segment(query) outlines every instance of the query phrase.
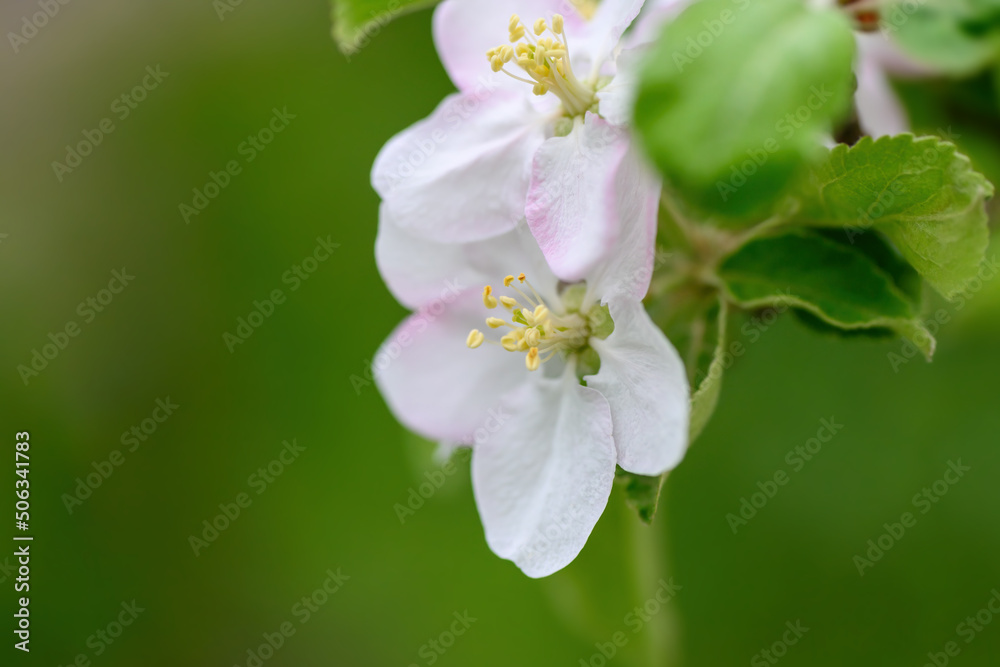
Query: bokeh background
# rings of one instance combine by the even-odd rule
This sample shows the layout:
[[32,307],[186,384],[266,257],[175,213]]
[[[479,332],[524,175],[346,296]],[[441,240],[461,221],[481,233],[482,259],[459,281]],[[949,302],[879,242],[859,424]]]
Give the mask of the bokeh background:
[[[670,478],[654,527],[639,526],[617,492],[582,556],[561,574],[536,582],[488,552],[472,499],[465,463],[404,523],[394,509],[435,470],[427,448],[399,428],[364,373],[378,345],[405,313],[380,283],[372,257],[378,202],[367,178],[371,161],[389,136],[430,112],[451,87],[432,50],[429,12],[413,14],[383,28],[348,61],[333,44],[326,3],[246,0],[221,17],[210,0],[163,3],[104,0],[67,4],[15,54],[6,38],[1,53],[0,263],[3,343],[0,347],[0,408],[6,479],[13,480],[13,433],[31,431],[33,652],[12,649],[13,573],[0,569],[4,645],[0,664],[70,665],[81,653],[95,665],[254,665],[248,654],[287,621],[296,629],[265,665],[601,665],[596,643],[624,630],[630,642],[608,664],[636,664],[648,654],[676,649],[689,667],[771,664],[758,653],[781,639],[788,621],[810,629],[780,660],[784,665],[923,665],[949,641],[959,642],[962,667],[996,665],[1000,649],[1000,618],[965,643],[956,626],[983,608],[1000,584],[1000,421],[996,382],[1000,369],[1000,280],[987,282],[960,311],[950,304],[935,362],[889,363],[900,342],[844,341],[815,334],[789,317],[743,338],[748,352],[729,369],[717,417]],[[924,106],[919,124],[953,123],[980,167],[995,174],[997,140],[980,114]],[[906,511],[917,512],[917,524],[861,577],[853,560]],[[792,479],[735,535],[725,518],[780,469]],[[233,159],[243,170],[188,224],[177,208]],[[288,299],[231,353],[222,337],[276,288]],[[51,166],[106,117],[116,128],[60,183]],[[188,540],[242,492],[253,502],[197,556]],[[81,332],[26,385],[17,370],[73,319]],[[624,618],[670,576],[683,589],[636,634]],[[972,470],[924,515],[911,502],[958,459]],[[831,418],[845,427],[798,473],[784,459]],[[239,144],[268,124],[275,107],[296,116],[251,163],[239,151]],[[136,278],[88,323],[76,308],[123,268]],[[70,513],[63,498],[116,449],[124,462]],[[120,439],[167,397],[180,406],[133,452]],[[123,120],[110,105],[142,81],[148,65],[170,74]],[[340,245],[294,292],[282,275],[313,252],[319,236]],[[292,610],[338,569],[350,579],[304,622]],[[306,449],[258,494],[248,477],[278,458],[285,439]],[[145,611],[109,645],[96,638],[133,599]],[[36,2],[9,0],[0,12],[5,35],[38,9]],[[428,647],[465,611],[476,621],[441,654]],[[13,525],[13,493],[4,492],[3,511]],[[912,99],[948,100],[917,86]],[[652,556],[633,563],[636,545]]]

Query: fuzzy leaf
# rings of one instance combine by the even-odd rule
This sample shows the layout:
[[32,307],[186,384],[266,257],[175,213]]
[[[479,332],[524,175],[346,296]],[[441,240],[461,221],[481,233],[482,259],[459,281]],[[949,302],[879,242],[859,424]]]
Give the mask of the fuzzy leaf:
[[743,307],[796,307],[807,311],[827,324],[846,330],[887,328],[910,340],[930,359],[934,350],[934,340],[917,317],[909,297],[896,286],[891,276],[880,268],[865,253],[830,240],[818,234],[803,231],[750,241],[724,260],[718,272],[731,299]]
[[984,203],[993,193],[993,187],[953,145],[933,137],[919,138],[908,134],[876,140],[865,137],[854,146],[838,145],[830,152],[827,160],[815,170],[799,216],[803,223],[824,226],[843,226],[850,240],[874,228],[891,240],[906,260],[937,290],[949,299],[960,292],[975,275],[983,259],[988,242],[987,216]]

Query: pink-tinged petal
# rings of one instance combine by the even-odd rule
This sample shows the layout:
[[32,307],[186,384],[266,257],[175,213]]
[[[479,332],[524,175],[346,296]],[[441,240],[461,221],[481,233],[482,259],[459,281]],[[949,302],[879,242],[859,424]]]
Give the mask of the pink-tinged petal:
[[[518,14],[529,30],[536,18],[550,18],[553,13],[567,13],[563,0],[491,0],[487,2],[480,0],[445,0],[436,8],[433,18],[433,34],[438,53],[446,70],[457,88],[462,91],[469,92],[499,87],[518,90],[523,94],[530,94],[530,87],[499,72],[493,72],[486,54],[489,49],[509,43],[508,25],[512,14]],[[511,63],[510,71],[519,75],[518,68]]]
[[645,296],[651,280],[655,256],[655,241],[661,185],[659,178],[639,153],[638,149],[633,143],[612,178],[605,183],[604,203],[607,208],[606,216],[615,220],[620,230],[614,246],[608,249],[606,258],[587,276],[588,292],[586,302],[603,301],[622,296],[638,300]]
[[529,373],[522,358],[497,346],[485,344],[476,349],[466,348],[466,338],[472,328],[489,331],[483,322],[489,312],[482,306],[481,291],[476,291],[435,302],[406,319],[383,344],[372,361],[374,377],[379,390],[397,419],[407,427],[427,438],[455,443],[472,444],[478,438],[477,429],[489,429],[496,420],[501,396],[529,380]]
[[[642,9],[643,0],[601,0],[594,15],[588,20],[581,34],[568,34],[569,47],[574,56],[574,70],[578,67],[577,62],[590,68],[598,68],[612,57],[624,33]],[[588,72],[580,70],[579,75],[586,76]]]
[[591,344],[600,357],[600,370],[596,375],[584,377],[588,386],[598,391],[606,398],[611,410],[618,465],[630,472],[645,475],[658,475],[675,467],[683,458],[688,442],[689,404],[689,388],[683,364],[676,350],[661,331],[651,320],[638,300],[621,299],[611,301],[608,307],[616,328],[606,340],[592,340]]
[[568,565],[582,549],[607,503],[614,478],[616,455],[613,442],[611,414],[604,398],[595,390],[580,386],[571,371],[560,378],[538,378],[507,395],[502,409],[504,422],[487,440],[474,448],[472,464],[473,488],[489,546],[498,555],[513,562],[530,577],[545,577]]
[[616,240],[619,232],[617,220],[610,214],[608,183],[626,154],[629,142],[627,133],[589,112],[584,123],[577,123],[570,135],[548,139],[535,154],[525,212],[529,226],[553,271],[560,278],[569,282],[581,280],[607,253]]
[[[538,273],[537,266],[544,266],[540,252],[523,223],[514,230],[493,238],[464,244],[429,241],[400,228],[383,203],[380,209],[380,222],[375,247],[376,262],[383,279],[394,296],[403,304],[414,310],[468,290],[482,290],[484,285],[499,283],[507,274],[532,271],[541,285],[552,283],[553,279],[546,279],[547,272]],[[531,252],[540,259],[531,260]]]
[[533,155],[545,139],[546,120],[521,97],[495,90],[481,99],[468,94],[457,94],[447,97],[431,116],[397,135],[386,144],[377,156],[372,173],[372,185],[382,198],[389,213],[401,228],[430,240],[455,243],[482,240],[511,230],[522,217]]
[[893,89],[886,72],[876,60],[866,57],[862,53],[855,69],[858,86],[855,95],[855,103],[857,108],[859,124],[864,132],[874,137],[899,134],[909,131],[909,123],[906,111]]

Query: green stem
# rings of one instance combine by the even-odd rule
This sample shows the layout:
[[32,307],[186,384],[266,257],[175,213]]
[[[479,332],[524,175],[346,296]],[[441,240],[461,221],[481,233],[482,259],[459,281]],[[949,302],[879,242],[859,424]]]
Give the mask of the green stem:
[[671,193],[664,190],[660,199],[661,213],[658,217],[658,230],[672,247],[690,254],[692,247],[690,236],[690,230],[692,223],[684,215]]
[[772,217],[752,227],[745,232],[734,237],[726,250],[727,253],[734,251],[750,241],[763,236],[779,228],[789,221],[789,217],[783,214],[772,216]]
[[[637,604],[641,606],[653,597],[661,586],[660,579],[668,579],[667,574],[670,570],[665,525],[664,495],[661,488],[656,524],[648,525],[643,522],[632,512],[628,518],[632,541],[633,582],[635,586]],[[658,613],[650,617],[650,621],[643,629],[643,658],[640,664],[644,667],[677,667],[680,663],[681,653],[679,643],[680,636],[679,623],[675,602],[671,601],[661,605]]]

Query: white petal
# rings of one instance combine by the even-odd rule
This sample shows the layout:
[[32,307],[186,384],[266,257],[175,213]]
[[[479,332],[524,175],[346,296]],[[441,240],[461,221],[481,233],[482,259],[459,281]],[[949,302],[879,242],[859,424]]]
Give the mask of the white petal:
[[495,91],[479,98],[471,94],[455,94],[445,99],[429,117],[392,138],[381,150],[373,166],[372,183],[398,225],[416,235],[439,242],[467,242],[492,237],[511,230],[524,215],[524,203],[529,181],[532,156],[545,139],[546,120],[519,95]]
[[641,55],[637,50],[628,50],[621,53],[617,60],[617,72],[609,83],[597,93],[599,104],[598,110],[601,116],[613,125],[626,127],[631,124],[634,105],[637,89],[637,72]]
[[635,48],[649,44],[656,40],[667,23],[672,20],[695,0],[647,0],[643,6],[642,11],[635,21],[632,29],[624,40],[626,48]]
[[[482,290],[484,285],[498,283],[505,275],[535,268],[540,262],[526,262],[525,257],[534,244],[524,226],[496,237],[481,241],[466,243],[440,243],[427,240],[401,229],[383,204],[380,208],[380,218],[375,250],[376,260],[380,273],[393,295],[406,306],[415,309],[467,290]],[[543,274],[537,277],[542,285],[547,282]],[[536,246],[535,254],[541,256]]]
[[[492,71],[486,53],[489,49],[509,43],[508,26],[511,15],[518,14],[529,30],[536,18],[550,18],[553,13],[573,11],[564,0],[491,0],[487,3],[480,0],[445,0],[436,9],[433,18],[433,36],[440,58],[456,87],[463,91],[480,90],[497,86],[521,91],[530,94],[530,87],[501,73]],[[566,21],[575,21],[571,12]],[[518,73],[515,65],[511,71]]]
[[935,75],[935,70],[914,60],[903,53],[883,35],[858,33],[856,37],[858,52],[855,68],[858,84],[855,100],[862,130],[874,137],[910,132],[910,123],[905,108],[892,87],[889,75],[915,78]]
[[688,443],[689,403],[689,388],[683,364],[675,349],[662,332],[651,320],[639,301],[623,299],[610,302],[609,309],[616,328],[606,340],[592,340],[591,344],[600,356],[601,366],[597,375],[584,377],[588,386],[598,391],[606,398],[611,409],[618,465],[630,472],[646,475],[658,475],[675,467],[682,459]]
[[909,131],[909,122],[905,109],[893,89],[886,73],[879,64],[869,59],[862,58],[859,62],[856,71],[858,86],[855,96],[859,123],[864,132],[874,137],[899,134]]
[[661,184],[653,169],[646,164],[635,145],[631,145],[613,177],[605,185],[606,191],[604,203],[608,210],[606,215],[615,220],[620,230],[614,246],[608,249],[605,259],[587,276],[588,292],[587,302],[599,299],[604,301],[620,295],[642,300],[648,289],[654,265],[656,226]]
[[473,488],[489,546],[499,556],[511,560],[530,577],[544,577],[568,565],[582,549],[607,503],[615,473],[615,455],[610,414],[607,403],[595,390],[580,386],[571,372],[558,379],[539,378],[509,394],[503,408],[504,423],[487,441],[474,447],[472,464]]
[[486,329],[483,322],[488,312],[483,306],[480,292],[466,292],[450,299],[437,302],[406,319],[383,344],[372,363],[376,383],[393,413],[405,426],[429,439],[468,444],[475,441],[478,429],[485,429],[495,420],[501,397],[515,387],[529,380],[529,372],[521,358],[496,346],[483,344],[479,349],[467,349],[466,338],[472,328]]
[[609,186],[629,146],[627,133],[589,112],[583,124],[577,124],[568,136],[549,138],[537,152],[533,161],[531,183],[527,197],[526,214],[528,223],[554,273],[562,279],[571,282],[583,279],[594,266],[607,255],[618,236],[618,222],[612,214],[614,208],[609,201],[614,195]]
[[[587,21],[582,35],[568,34],[570,52],[574,54],[574,70],[577,60],[593,69],[599,67],[612,57],[623,34],[642,9],[643,0],[601,0],[593,17]],[[579,71],[579,75],[586,76],[587,72]],[[578,54],[583,57],[578,59]]]

